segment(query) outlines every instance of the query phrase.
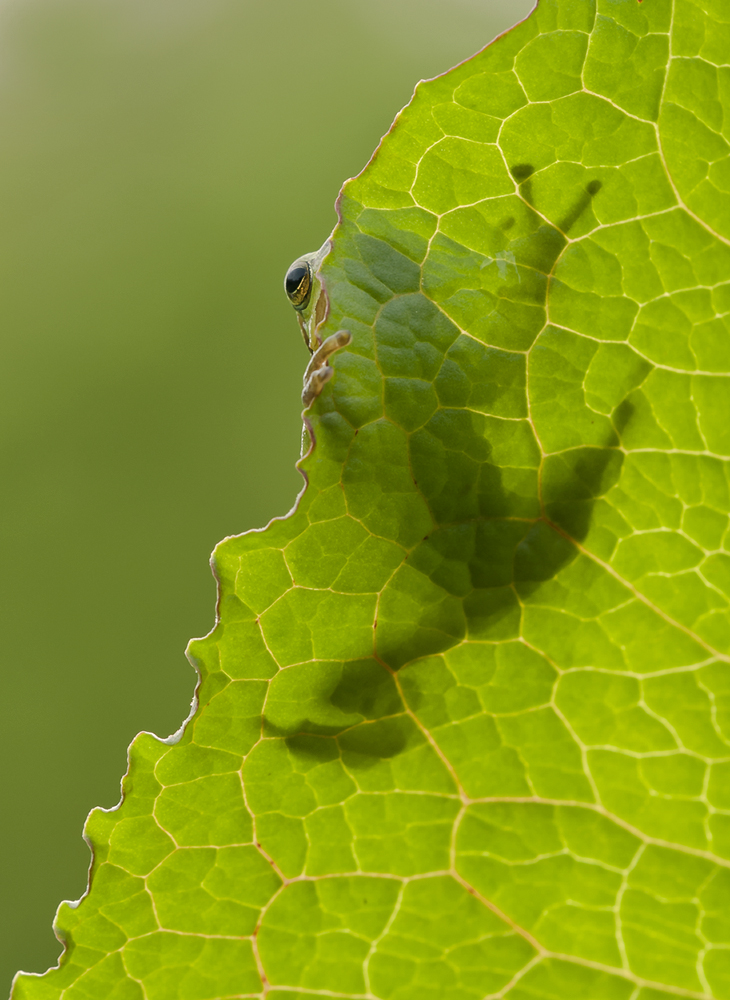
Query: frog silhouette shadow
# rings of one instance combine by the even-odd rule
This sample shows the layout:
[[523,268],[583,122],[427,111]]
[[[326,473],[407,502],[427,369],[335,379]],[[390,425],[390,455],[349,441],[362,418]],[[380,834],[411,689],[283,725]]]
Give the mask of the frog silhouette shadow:
[[[388,620],[389,608],[387,594],[383,596],[377,632],[377,653],[391,668],[398,669],[415,659],[447,650],[465,638],[493,640],[518,636],[521,602],[578,556],[578,547],[590,530],[596,503],[619,479],[624,455],[618,446],[621,430],[630,417],[631,403],[626,399],[613,411],[620,418],[602,440],[545,457],[541,468],[522,468],[517,457],[512,468],[503,444],[496,457],[489,415],[463,407],[443,408],[409,438],[412,475],[438,526],[408,555],[408,567],[424,575],[436,587],[420,621],[413,628]],[[552,226],[542,213],[530,237],[520,236],[520,258],[547,279],[533,286],[544,308],[549,294],[549,278],[573,228],[601,189],[600,181],[592,180],[578,193],[568,211]],[[524,202],[534,210],[533,167],[527,163],[511,168]],[[514,226],[514,218],[508,215],[499,227],[507,235]]]
[[[413,660],[446,651],[466,638],[493,640],[519,635],[520,602],[546,583],[578,556],[578,547],[590,530],[596,503],[620,477],[624,453],[617,446],[621,430],[630,416],[631,404],[626,398],[615,410],[614,432],[590,447],[577,447],[549,457],[549,475],[539,480],[537,468],[509,467],[490,439],[487,415],[464,407],[441,408],[426,425],[410,435],[410,460],[413,479],[431,511],[437,527],[417,545],[381,595],[376,632],[376,658],[342,663],[318,662],[285,668],[273,679],[264,717],[264,735],[283,739],[297,767],[304,770],[339,759],[353,773],[392,761],[421,738],[413,718],[407,714],[392,674]],[[570,209],[552,226],[542,215],[530,237],[520,237],[520,254],[546,280],[534,286],[547,302],[549,278],[573,228],[602,186],[591,180],[577,195]],[[421,621],[399,620],[388,612],[388,593],[408,592],[408,576],[426,579],[439,600],[424,603]],[[524,202],[534,211],[533,168],[527,163],[511,168]],[[515,217],[507,215],[499,228],[508,236],[515,230]],[[409,691],[409,708],[417,710],[418,691]],[[505,285],[516,278],[505,271]]]

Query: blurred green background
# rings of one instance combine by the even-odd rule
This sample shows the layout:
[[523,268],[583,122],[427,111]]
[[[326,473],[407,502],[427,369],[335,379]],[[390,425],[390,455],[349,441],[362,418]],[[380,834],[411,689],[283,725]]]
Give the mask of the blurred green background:
[[195,678],[182,653],[189,637],[205,634],[213,624],[214,584],[206,561],[216,541],[287,512],[302,484],[294,467],[300,440],[299,395],[307,355],[281,282],[291,259],[322,244],[335,222],[333,204],[342,181],[362,168],[418,79],[442,73],[527,13],[532,0],[155,0],[5,0],[0,6],[0,446],[2,450],[0,547],[4,708],[0,768],[0,997],[18,968],[42,972],[60,953],[50,925],[57,903],[83,893],[89,856],[80,828],[91,806],[116,804],[129,741],[141,729],[169,735],[187,714]]

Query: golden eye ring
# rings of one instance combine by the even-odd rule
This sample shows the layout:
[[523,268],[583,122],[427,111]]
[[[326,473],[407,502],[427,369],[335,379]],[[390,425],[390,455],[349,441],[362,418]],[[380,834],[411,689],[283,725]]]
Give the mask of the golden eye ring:
[[313,283],[311,267],[307,261],[299,260],[294,262],[288,270],[285,279],[285,291],[294,308],[300,311],[307,307],[310,297]]

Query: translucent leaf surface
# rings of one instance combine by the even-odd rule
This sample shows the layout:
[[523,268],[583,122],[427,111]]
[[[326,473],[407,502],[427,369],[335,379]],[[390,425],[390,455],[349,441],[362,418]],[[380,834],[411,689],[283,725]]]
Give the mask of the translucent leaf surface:
[[134,743],[121,808],[91,813],[86,832],[95,850],[90,894],[77,906],[62,905],[57,928],[68,946],[59,971],[17,979],[14,998],[194,1000],[223,997],[479,1000],[489,997],[655,1000],[663,996],[730,998],[730,555],[728,541],[730,239],[730,11],[723,0],[543,0],[530,19],[445,76],[421,85],[363,174],[343,189],[340,226],[322,273],[331,309],[322,333],[348,329],[354,342],[335,359],[336,375],[309,414],[315,445],[302,464],[309,483],[294,514],[218,546],[219,620],[213,633],[191,647],[202,676],[198,711],[174,746],[142,734]]

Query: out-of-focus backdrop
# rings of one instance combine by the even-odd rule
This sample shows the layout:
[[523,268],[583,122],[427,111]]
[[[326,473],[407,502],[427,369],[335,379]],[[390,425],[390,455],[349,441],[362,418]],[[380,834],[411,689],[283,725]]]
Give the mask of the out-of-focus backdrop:
[[213,624],[214,584],[206,561],[216,541],[286,513],[299,490],[300,388],[307,355],[281,283],[290,260],[322,244],[335,222],[333,204],[342,181],[362,168],[418,79],[443,72],[527,14],[533,0],[133,0],[1,0],[0,11],[0,609],[3,703],[0,730],[0,997],[7,994],[15,970],[43,971],[60,953],[50,927],[57,902],[83,893],[89,857],[80,829],[91,806],[116,804],[129,741],[142,728],[164,736],[175,730],[188,712],[195,676],[182,653],[189,637],[205,634]]

